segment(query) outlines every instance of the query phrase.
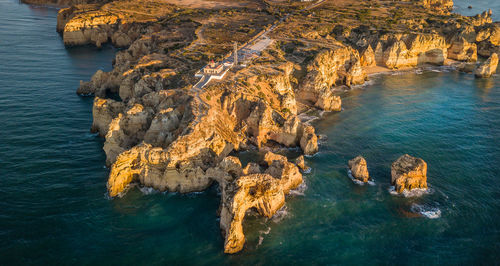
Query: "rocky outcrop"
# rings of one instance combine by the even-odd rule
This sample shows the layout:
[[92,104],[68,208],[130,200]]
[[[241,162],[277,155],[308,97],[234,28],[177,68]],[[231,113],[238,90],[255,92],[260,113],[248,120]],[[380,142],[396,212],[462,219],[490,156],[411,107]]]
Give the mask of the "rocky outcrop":
[[[447,45],[444,38],[435,34],[410,34],[412,35],[400,36],[390,36],[386,42],[378,45],[375,61],[389,68],[394,69],[406,67],[414,67],[425,64],[442,65],[447,57]],[[388,47],[384,49],[383,47]]]
[[476,77],[483,78],[487,78],[489,77],[496,72],[498,65],[498,61],[499,61],[497,53],[493,53],[486,61],[479,65],[479,66],[475,71],[474,73]]
[[465,38],[458,35],[454,37],[453,37],[451,41],[450,42],[451,44],[448,50],[448,58],[460,61],[464,61],[473,62],[477,60],[477,45],[474,43],[469,43]]
[[124,104],[111,99],[106,99],[95,97],[92,111],[93,117],[93,123],[91,128],[91,132],[98,133],[102,137],[106,136],[107,132],[108,132],[109,126],[114,118],[118,116],[118,114],[122,112],[124,108]]
[[369,173],[367,167],[367,163],[365,159],[361,156],[357,156],[357,157],[349,161],[348,163],[351,174],[354,178],[362,182],[368,182],[369,180]]
[[300,140],[300,146],[303,150],[304,154],[309,155],[315,154],[318,150],[318,143],[317,136],[315,133],[314,127],[308,125],[304,127],[304,128],[301,139]]
[[453,8],[454,2],[453,4],[453,0],[418,0],[419,3],[431,11],[438,11],[438,13],[446,13],[450,12]]
[[285,204],[285,195],[302,183],[302,176],[297,167],[292,163],[288,162],[284,156],[278,155],[268,152],[265,156],[264,161],[267,166],[265,173],[259,174],[251,174],[238,177],[232,182],[222,182],[222,203],[220,217],[220,225],[225,239],[224,244],[224,253],[234,253],[238,252],[243,248],[245,241],[242,222],[248,209],[255,209],[260,215],[270,218]]
[[361,66],[375,66],[376,64],[375,57],[375,53],[371,46],[372,45],[368,45],[366,49],[362,52],[360,58],[360,62]]
[[297,158],[296,158],[295,162],[298,167],[302,170],[304,171],[308,169],[308,168],[305,163],[305,160],[303,155],[302,155]]
[[[57,29],[63,36],[64,45],[70,46],[92,44],[98,47],[105,43],[111,41],[114,46],[119,47],[128,47],[136,39],[145,33],[143,28],[148,28],[148,23],[155,22],[172,12],[172,6],[167,3],[143,2],[139,8],[136,3],[129,1],[103,1],[98,0],[89,2],[96,2],[99,4],[91,4],[75,5],[71,7],[61,9],[58,14]],[[141,13],[138,9],[146,9],[148,12]]]
[[405,190],[411,191],[412,189],[423,188],[427,188],[427,165],[425,161],[419,158],[413,157],[407,154],[405,154],[397,159],[391,166],[391,183],[395,188],[398,193],[402,193]]
[[477,50],[478,54],[484,57],[488,57],[495,53],[500,54],[500,24],[496,23],[494,24],[489,24],[481,27],[477,34],[476,38],[477,46]]
[[344,47],[335,49],[322,51],[317,54],[314,59],[307,67],[307,74],[297,92],[297,97],[302,101],[308,102],[324,110],[340,110],[340,98],[332,93],[335,86],[345,85],[349,86],[364,83],[366,79],[366,74],[361,66],[358,52],[352,48]]

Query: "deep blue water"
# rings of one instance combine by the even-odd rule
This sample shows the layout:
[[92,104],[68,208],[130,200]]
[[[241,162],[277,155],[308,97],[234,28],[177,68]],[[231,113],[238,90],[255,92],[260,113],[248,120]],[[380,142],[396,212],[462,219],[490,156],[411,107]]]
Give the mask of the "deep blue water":
[[[56,9],[34,8],[11,1],[0,0],[0,265],[38,264],[362,264],[497,264],[500,260],[500,179],[500,77],[478,81],[468,74],[428,71],[421,75],[412,73],[374,77],[373,84],[342,95],[344,112],[328,114],[316,123],[319,133],[327,136],[316,155],[306,159],[314,171],[305,176],[307,188],[304,195],[295,195],[287,200],[286,209],[271,220],[253,216],[247,217],[245,224],[247,243],[243,252],[230,256],[222,254],[223,244],[216,214],[219,203],[216,187],[199,194],[145,193],[135,187],[123,198],[110,200],[105,196],[108,171],[104,166],[105,159],[100,138],[90,134],[92,99],[77,96],[75,92],[79,80],[88,80],[97,69],[110,70],[114,51],[110,46],[101,50],[90,47],[65,49],[55,29]],[[429,165],[428,180],[432,192],[417,198],[396,197],[389,193],[390,163],[405,152],[425,159]],[[354,185],[346,174],[346,161],[360,154],[366,157],[375,185]],[[418,214],[418,210],[430,211],[438,218],[430,219]]]

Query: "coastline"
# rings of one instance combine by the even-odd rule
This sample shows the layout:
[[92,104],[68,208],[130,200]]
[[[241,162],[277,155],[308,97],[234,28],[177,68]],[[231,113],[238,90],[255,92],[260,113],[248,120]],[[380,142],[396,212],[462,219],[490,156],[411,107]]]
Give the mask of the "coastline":
[[[178,89],[191,85],[192,78],[181,77],[180,86],[164,90],[170,82],[169,78],[191,68],[189,59],[181,62],[174,53],[163,54],[154,49],[162,36],[181,32],[179,38],[188,38],[202,22],[183,21],[170,32],[160,32],[141,38],[142,26],[154,31],[154,25],[142,24],[144,20],[123,22],[123,13],[107,15],[104,26],[86,28],[86,10],[65,9],[58,20],[64,25],[63,42],[68,45],[94,44],[98,46],[109,41],[118,47],[129,47],[122,53],[118,54],[113,72],[97,72],[89,82],[82,82],[78,94],[95,95],[92,132],[97,132],[106,139],[104,148],[111,171],[107,186],[110,196],[122,196],[128,185],[137,182],[157,190],[186,193],[203,191],[216,181],[223,191],[221,227],[226,233],[226,253],[235,253],[242,249],[244,241],[240,232],[233,236],[227,235],[234,230],[240,231],[241,224],[232,225],[245,211],[229,209],[238,193],[246,193],[247,201],[252,197],[247,190],[256,185],[265,196],[254,201],[265,201],[274,204],[270,213],[263,212],[264,216],[271,216],[284,204],[284,196],[303,182],[296,165],[283,158],[251,162],[265,167],[250,165],[243,167],[239,159],[228,155],[232,150],[244,150],[253,145],[264,150],[268,142],[288,147],[300,147],[307,156],[318,152],[318,138],[313,127],[299,119],[298,104],[324,112],[341,110],[341,98],[335,94],[335,85],[340,83],[344,86],[363,86],[367,76],[414,70],[426,66],[415,58],[404,58],[395,52],[407,49],[414,53],[422,53],[442,49],[441,54],[426,54],[423,60],[427,63],[440,62],[447,63],[445,53],[448,45],[442,36],[418,34],[403,36],[393,35],[386,44],[381,37],[376,49],[357,50],[348,45],[312,52],[313,61],[309,64],[304,58],[297,61],[291,60],[277,67],[268,62],[280,62],[279,52],[289,53],[277,45],[265,50],[262,57],[267,60],[256,59],[249,67],[231,72],[228,80],[212,84],[202,91]],[[478,55],[462,47],[457,53],[464,61]],[[291,55],[300,57],[306,49],[291,42]],[[307,70],[299,82],[294,75],[298,67]],[[116,101],[105,96],[110,92],[119,94],[121,101]],[[366,66],[382,58],[387,66]],[[277,190],[283,194],[283,199],[271,198]],[[236,190],[230,190],[240,179],[252,185],[237,184]],[[276,191],[265,190],[261,184],[270,184]],[[172,15],[169,6],[158,13]],[[477,20],[488,22],[488,13]],[[103,12],[97,7],[92,7],[90,12]],[[237,81],[235,90],[228,90],[233,82]],[[280,161],[280,167],[273,166],[273,161]],[[131,30],[127,23],[138,26]],[[275,180],[288,180],[284,184]],[[185,13],[193,12],[186,8]]]

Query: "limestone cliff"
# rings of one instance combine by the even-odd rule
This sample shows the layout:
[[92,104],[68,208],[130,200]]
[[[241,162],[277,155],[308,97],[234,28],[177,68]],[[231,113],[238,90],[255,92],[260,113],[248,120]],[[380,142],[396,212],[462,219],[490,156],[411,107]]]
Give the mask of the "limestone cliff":
[[329,111],[340,111],[341,107],[341,102],[340,97],[334,95],[334,87],[342,85],[350,86],[364,83],[366,79],[366,74],[362,68],[358,52],[350,47],[340,47],[335,49],[321,51],[317,54],[312,62],[307,65],[307,73],[300,87],[297,91],[297,97],[302,101],[307,102],[321,109]]
[[[211,59],[216,58],[220,61],[230,53],[234,41],[244,44],[282,15],[274,11],[270,2],[260,8],[198,9],[176,6],[160,1],[117,1],[78,5],[59,10],[57,27],[66,45],[90,44],[100,46],[108,42],[122,49],[117,54],[110,72],[97,71],[89,81],[81,82],[77,94],[94,96],[92,131],[105,138],[106,163],[111,169],[107,185],[110,197],[121,195],[134,183],[161,191],[188,192],[203,191],[216,181],[222,192],[220,225],[225,238],[224,248],[227,253],[239,252],[244,246],[243,221],[246,211],[253,208],[263,216],[271,217],[285,202],[285,195],[303,181],[298,168],[283,156],[267,153],[263,161],[254,160],[243,167],[238,158],[228,155],[242,150],[253,149],[261,152],[278,147],[298,147],[307,155],[315,154],[320,148],[314,127],[298,115],[311,110],[342,111],[342,101],[338,92],[364,83],[367,78],[365,67],[381,66],[392,69],[420,66],[426,64],[443,65],[447,59],[465,61],[472,66],[478,55],[489,56],[499,48],[499,26],[491,22],[491,13],[487,12],[474,17],[466,17],[447,15],[453,3],[448,0],[435,0],[395,2],[372,14],[371,23],[364,23],[362,11],[357,20],[344,23],[340,15],[338,23],[330,23],[331,19],[323,14],[337,14],[338,9],[324,5],[311,12],[292,10],[267,36],[271,45],[244,62],[246,66],[234,67],[227,72],[223,80],[214,80],[202,88],[194,85],[199,81],[194,74]],[[394,163],[394,183],[398,189],[426,187],[424,165],[416,165],[419,179],[405,171],[407,162]],[[358,160],[350,166],[363,182],[369,178],[365,162]],[[399,9],[422,14],[422,18],[400,18]],[[481,68],[480,73],[491,72],[494,57],[488,65]],[[387,14],[392,17],[376,20],[376,14]],[[304,169],[303,157],[296,162]]]

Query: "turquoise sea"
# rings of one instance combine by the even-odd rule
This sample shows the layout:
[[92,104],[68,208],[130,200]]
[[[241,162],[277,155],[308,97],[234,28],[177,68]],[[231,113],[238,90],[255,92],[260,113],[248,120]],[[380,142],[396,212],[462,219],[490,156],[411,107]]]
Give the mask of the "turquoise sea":
[[[219,205],[219,195],[215,186],[202,193],[185,194],[162,193],[136,188],[121,198],[111,200],[106,197],[106,183],[108,172],[104,165],[103,139],[90,133],[92,98],[76,96],[75,91],[80,80],[88,80],[97,69],[110,70],[115,51],[110,46],[99,50],[91,47],[65,49],[59,36],[55,31],[57,9],[32,7],[9,0],[0,1],[0,265],[41,264],[113,265],[126,264],[153,265],[220,265],[231,264],[238,265],[405,264],[499,264],[500,257],[500,76],[478,81],[470,75],[449,71],[445,68],[372,77],[370,84],[343,94],[343,112],[326,114],[315,123],[322,138],[320,153],[305,159],[313,170],[305,176],[306,189],[289,197],[285,208],[271,220],[249,215],[244,224],[247,241],[244,251],[235,255],[225,255],[216,212]],[[419,197],[408,198],[392,195],[389,190],[390,163],[405,152],[420,157],[428,163],[430,192]],[[374,184],[361,186],[353,183],[347,176],[346,162],[360,153],[366,157]]]

